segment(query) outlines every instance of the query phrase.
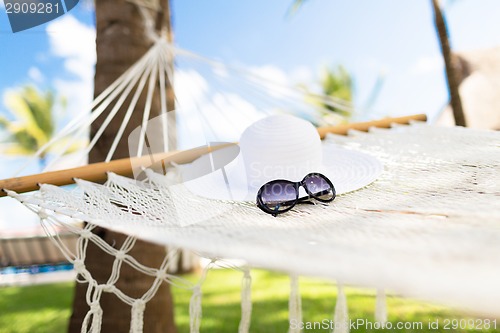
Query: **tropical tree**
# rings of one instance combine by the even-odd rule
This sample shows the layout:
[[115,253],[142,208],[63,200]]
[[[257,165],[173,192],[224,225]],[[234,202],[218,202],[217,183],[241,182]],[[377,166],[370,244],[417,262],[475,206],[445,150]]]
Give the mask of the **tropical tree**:
[[[384,77],[383,72],[379,75],[371,90],[366,100],[362,103],[361,107],[354,107],[354,81],[351,74],[341,65],[334,67],[325,67],[319,82],[320,90],[315,93],[314,90],[304,85],[300,87],[306,91],[306,102],[314,106],[322,120],[328,124],[335,125],[350,122],[355,117],[362,119],[366,114],[371,111],[379,95],[384,82]],[[317,127],[321,125],[310,119]]]
[[449,35],[445,17],[442,11],[438,0],[431,0],[431,4],[434,12],[434,22],[439,41],[442,54],[445,65],[447,81],[450,97],[450,105],[452,109],[456,126],[466,126],[466,121],[459,92],[460,79],[458,70],[459,66],[457,57],[453,55],[451,49],[449,41]]
[[306,101],[315,106],[323,119],[329,123],[333,123],[346,122],[352,115],[353,89],[353,81],[351,75],[341,64],[336,67],[325,67],[319,81],[320,89],[319,94],[314,93],[310,88],[302,87],[307,91],[306,96]]
[[[3,131],[5,135],[5,141],[0,148],[0,153],[15,156],[19,155],[24,156],[32,156],[43,146],[47,144],[54,136],[56,128],[55,108],[58,101],[62,107],[65,107],[65,99],[56,100],[52,91],[41,92],[33,86],[25,86],[17,90],[9,90],[5,95],[5,103],[11,115],[14,119],[10,120],[3,116],[0,116],[0,127]],[[50,153],[71,153],[83,147],[85,141],[69,137],[64,137],[55,144],[52,145],[42,152],[38,158],[40,166],[43,169],[46,165],[47,159]]]
[[[462,105],[458,87],[459,87],[460,79],[458,71],[459,66],[457,58],[452,53],[449,41],[449,35],[447,27],[446,20],[438,0],[431,0],[431,5],[433,9],[434,17],[434,22],[441,49],[442,56],[445,64],[445,68],[450,97],[450,105],[452,109],[456,126],[466,126],[466,121]],[[289,9],[289,14],[298,10],[307,0],[294,0]]]
[[[153,42],[148,36],[143,17],[140,12],[139,5],[146,9],[152,18],[156,18],[156,28],[167,32],[168,38],[172,38],[169,1],[165,0],[108,0],[95,2],[97,58],[95,80],[95,95],[98,95],[135,62],[150,48]],[[153,333],[167,333],[176,332],[169,284],[163,283],[156,295],[147,305],[144,315],[144,332]],[[101,300],[101,306],[103,310],[102,332],[128,333],[130,329],[130,307],[111,294],[103,293]],[[126,294],[139,298],[151,285],[154,279],[138,271],[127,265],[123,265],[120,271],[120,278],[115,286]],[[88,244],[85,266],[99,283],[105,283],[110,274],[114,258],[106,254],[94,244]],[[126,111],[124,106],[105,130],[103,135],[89,155],[89,163],[99,162],[104,160],[111,146]],[[151,267],[159,267],[165,256],[165,247],[138,240],[134,247],[129,253],[141,263]],[[75,294],[69,332],[80,333],[83,320],[89,309],[85,299],[87,285],[77,283],[75,289]],[[125,158],[129,156],[127,139],[131,131],[141,125],[145,100],[140,100],[114,155],[114,158]],[[119,248],[126,238],[125,235],[99,228],[93,231],[109,244]],[[91,136],[99,129],[107,112],[92,124]],[[151,118],[158,116],[161,110],[156,100],[151,110]],[[173,110],[173,98],[169,98],[168,110]],[[173,96],[172,87],[167,86],[167,96]]]

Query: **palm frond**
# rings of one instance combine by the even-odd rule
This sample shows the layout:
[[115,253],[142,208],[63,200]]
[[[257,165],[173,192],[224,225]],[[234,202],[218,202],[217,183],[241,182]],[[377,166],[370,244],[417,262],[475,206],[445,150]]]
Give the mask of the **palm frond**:
[[54,123],[53,114],[52,110],[54,106],[54,97],[52,92],[48,91],[45,93],[41,93],[33,87],[29,86],[24,88],[22,95],[32,114],[33,119],[34,119],[38,126],[48,137],[52,136],[54,129]]
[[287,16],[290,16],[295,14],[304,4],[304,3],[308,1],[309,0],[294,0],[290,6],[287,11]]
[[19,147],[22,147],[24,150],[29,151],[32,153],[35,153],[39,147],[38,142],[31,134],[26,128],[20,128],[14,135],[15,140]]
[[76,152],[85,148],[88,144],[88,139],[76,139],[70,136],[66,136],[58,140],[47,149],[52,153],[57,153],[70,154]]
[[42,145],[48,141],[49,134],[44,132],[39,126],[38,122],[34,115],[34,113],[38,115],[41,111],[39,110],[40,105],[36,106],[38,110],[34,111],[30,108],[32,104],[28,103],[24,97],[18,92],[12,91],[8,91],[5,96],[5,103],[9,109],[10,112],[14,115],[18,122],[22,124],[26,131],[37,141],[39,145]]
[[19,155],[28,156],[33,154],[33,151],[26,148],[16,143],[8,143],[6,144],[0,145],[0,153],[4,155],[15,156]]
[[0,129],[3,129],[4,131],[8,131],[8,127],[10,122],[9,121],[6,117],[0,115]]

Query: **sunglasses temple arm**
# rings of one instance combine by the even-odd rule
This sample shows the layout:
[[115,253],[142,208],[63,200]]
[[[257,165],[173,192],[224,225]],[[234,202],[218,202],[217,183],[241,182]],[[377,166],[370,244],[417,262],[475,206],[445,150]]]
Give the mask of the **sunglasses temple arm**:
[[[283,202],[280,203],[281,206],[289,206],[296,203],[303,203],[308,201],[306,200],[309,200],[313,198],[312,196],[308,195],[307,196],[301,197],[296,200],[291,200]],[[316,195],[321,195],[326,194],[330,191],[328,190],[327,190],[320,192],[316,193]]]
[[303,203],[308,201],[306,200],[309,200],[313,197],[309,196],[305,196],[297,199],[297,203]]
[[304,197],[303,197],[296,199],[298,200],[291,200],[282,202],[278,205],[284,206],[288,206],[293,205],[297,203],[302,203],[312,198],[308,196]]

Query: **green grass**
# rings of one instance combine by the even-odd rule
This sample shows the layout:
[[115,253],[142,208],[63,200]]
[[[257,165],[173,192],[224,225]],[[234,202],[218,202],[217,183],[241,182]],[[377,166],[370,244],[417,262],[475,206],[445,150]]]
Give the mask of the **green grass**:
[[73,293],[73,283],[59,283],[47,285],[20,287],[6,287],[0,288],[0,333],[35,333],[64,332],[69,318]]
[[[59,284],[24,287],[10,287],[0,288],[0,333],[65,333],[70,312],[73,289],[73,283],[61,283]],[[203,285],[203,316],[201,330],[205,332],[237,332],[240,314],[241,273],[227,270],[214,270],[209,272],[207,279]],[[255,269],[252,273],[252,297],[253,307],[251,331],[261,333],[287,332],[288,328],[288,306],[289,280],[286,275]],[[423,332],[479,332],[478,330],[445,330],[443,326],[445,319],[456,319],[467,318],[446,308],[394,297],[388,297],[388,305],[389,319],[394,325],[398,322],[423,322]],[[336,287],[332,284],[322,280],[301,277],[300,284],[303,309],[303,321],[313,322],[332,318],[336,299]],[[375,295],[368,290],[347,288],[346,292],[349,308],[350,318],[354,320],[360,318],[373,321],[373,312],[375,305]],[[189,302],[191,295],[190,291],[173,288],[177,324],[180,333],[189,332]],[[427,329],[429,320],[439,320],[441,327],[437,330]],[[372,330],[360,329],[355,332],[389,332],[388,330]],[[194,282],[198,279],[197,275],[191,274],[184,277]],[[390,332],[416,332],[416,330],[392,329]],[[484,329],[480,332],[500,332],[500,330]],[[328,330],[305,330],[305,332],[328,332]]]

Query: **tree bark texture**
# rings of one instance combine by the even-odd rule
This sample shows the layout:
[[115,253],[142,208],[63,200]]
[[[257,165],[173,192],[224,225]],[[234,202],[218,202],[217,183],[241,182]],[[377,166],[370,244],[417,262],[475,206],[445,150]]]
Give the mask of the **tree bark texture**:
[[[151,47],[152,43],[146,36],[143,19],[136,4],[126,0],[96,0],[97,58],[95,81],[95,96],[97,96],[134,63]],[[144,318],[144,333],[176,333],[173,312],[173,303],[169,284],[163,283],[154,298],[147,303]],[[102,332],[130,333],[131,307],[120,300],[113,294],[103,293],[101,300],[103,312]],[[116,287],[131,297],[139,298],[149,289],[154,279],[132,268],[124,262]],[[114,257],[108,255],[90,242],[85,263],[87,268],[99,283],[105,283],[110,275]],[[131,98],[130,96],[108,127],[89,156],[90,163],[103,161],[107,155]],[[129,254],[146,266],[159,267],[166,253],[165,247],[138,240]],[[87,284],[76,283],[75,295],[69,329],[69,333],[79,333],[84,317],[89,309],[85,298]],[[142,120],[146,93],[145,89],[113,157],[115,159],[129,157],[127,140],[131,131],[141,124]],[[126,239],[125,235],[98,228],[95,232],[109,244],[118,249]],[[160,103],[158,91],[156,91],[150,118],[160,115]],[[160,22],[166,20],[165,15],[169,15],[168,7],[166,11],[150,11],[151,15]],[[101,127],[107,112],[91,125],[91,137]],[[171,87],[167,86],[167,94],[172,96]],[[163,0],[162,6],[169,5],[168,0]],[[169,109],[173,109],[173,98],[169,105]],[[106,109],[108,113],[111,109],[112,105]]]
[[450,95],[450,104],[453,111],[456,126],[466,126],[466,121],[459,92],[459,88],[460,78],[457,72],[457,68],[459,67],[458,60],[451,52],[446,21],[440,7],[438,0],[431,0],[434,14],[434,21],[440,44],[441,50],[445,65],[447,81]]

